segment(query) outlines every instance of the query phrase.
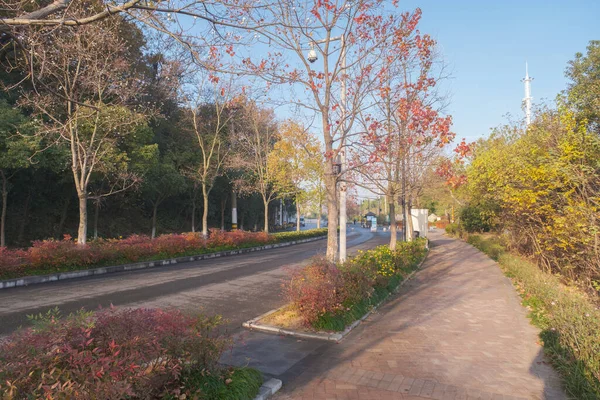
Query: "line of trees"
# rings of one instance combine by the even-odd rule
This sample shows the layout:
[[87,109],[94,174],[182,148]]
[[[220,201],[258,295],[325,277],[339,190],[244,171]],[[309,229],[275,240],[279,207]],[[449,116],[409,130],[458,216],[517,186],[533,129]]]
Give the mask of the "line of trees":
[[[262,5],[253,0],[204,2],[180,0],[151,3],[132,0],[107,4],[100,0],[83,3],[59,0],[49,4],[26,4],[12,0],[0,0],[3,44],[4,87],[19,93],[7,96],[7,108],[17,108],[32,125],[33,133],[25,134],[25,128],[9,129],[10,142],[24,139],[34,152],[20,173],[36,176],[48,172],[66,194],[65,167],[71,171],[79,211],[78,242],[84,244],[88,236],[88,202],[94,204],[94,237],[98,236],[101,209],[114,220],[115,208],[128,216],[143,215],[151,220],[151,234],[155,236],[161,212],[170,212],[170,221],[191,220],[191,230],[196,230],[196,209],[202,209],[202,233],[206,235],[210,219],[219,221],[210,209],[221,209],[221,227],[228,197],[246,196],[253,203],[260,201],[263,228],[268,231],[271,201],[280,196],[292,199],[298,218],[304,204],[312,200],[327,209],[328,227],[327,257],[332,260],[337,253],[338,187],[358,182],[390,198],[392,221],[397,197],[414,198],[430,159],[453,138],[449,117],[443,115],[442,99],[434,89],[442,71],[434,54],[435,42],[417,29],[422,11],[402,12],[384,0],[322,0],[300,4],[290,0],[276,0]],[[313,124],[290,121],[280,125],[273,111],[251,97],[253,93],[286,87],[284,96],[262,96],[272,103],[296,106]],[[57,202],[65,205],[55,235],[61,234],[70,221],[71,200]],[[348,171],[339,171],[336,167],[340,155],[352,160]],[[15,188],[3,203],[11,208],[11,199],[24,198]],[[309,47],[318,55],[318,63],[305,57]],[[37,192],[28,194],[37,203],[40,198]]]

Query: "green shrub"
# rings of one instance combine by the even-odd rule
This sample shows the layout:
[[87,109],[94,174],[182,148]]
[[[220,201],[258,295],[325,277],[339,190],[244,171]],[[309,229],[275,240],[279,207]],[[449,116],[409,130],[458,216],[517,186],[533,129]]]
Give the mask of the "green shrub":
[[469,242],[498,261],[506,275],[512,278],[523,299],[523,304],[531,310],[530,315],[532,322],[542,330],[540,336],[543,341],[544,348],[557,370],[562,374],[568,394],[576,399],[600,399],[600,312],[592,300],[575,287],[568,287],[561,283],[558,277],[544,272],[531,262],[505,251],[502,241],[495,237],[489,238],[473,235],[469,237]]
[[477,232],[488,232],[492,227],[490,220],[485,215],[484,210],[480,207],[476,205],[471,205],[463,207],[460,211],[460,219],[462,226],[466,231],[470,233]]
[[447,225],[445,229],[446,233],[453,236],[457,236],[460,234],[461,230],[459,224],[455,223],[451,223]]
[[426,252],[426,239],[421,238],[411,242],[398,244],[396,251],[391,251],[388,246],[380,246],[374,249],[362,252],[340,265],[329,263],[321,258],[316,259],[303,269],[293,272],[291,278],[283,287],[289,301],[302,317],[306,325],[312,328],[339,331],[344,329],[347,325],[363,316],[370,308],[379,303],[394,291],[407,274],[416,267]]
[[321,228],[317,229],[313,229],[302,231],[297,231],[279,232],[271,235],[279,242],[285,242],[289,241],[305,239],[315,237],[326,236],[328,231],[327,228]]

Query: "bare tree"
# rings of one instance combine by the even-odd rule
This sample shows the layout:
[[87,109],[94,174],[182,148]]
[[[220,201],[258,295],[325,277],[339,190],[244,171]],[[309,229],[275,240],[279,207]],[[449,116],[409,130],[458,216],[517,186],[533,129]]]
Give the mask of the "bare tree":
[[274,145],[278,138],[277,128],[272,110],[259,108],[254,101],[247,101],[244,105],[242,118],[235,121],[235,154],[231,161],[231,166],[245,171],[244,175],[234,181],[234,186],[238,191],[243,193],[258,192],[261,196],[264,208],[264,231],[269,233],[269,206],[271,201],[276,198],[276,192],[274,186],[276,178],[275,164],[269,161]]
[[[387,11],[385,1],[350,0],[337,2],[325,1],[303,3],[287,0],[275,0],[257,7],[238,7],[240,18],[247,20],[255,41],[269,47],[270,51],[263,57],[247,54],[240,55],[241,63],[231,67],[232,71],[259,76],[270,85],[288,84],[301,91],[287,101],[316,115],[325,149],[324,176],[328,214],[328,230],[327,257],[332,261],[337,255],[338,199],[338,183],[344,191],[348,178],[346,174],[337,172],[335,166],[337,157],[345,154],[356,122],[361,110],[369,105],[366,99],[377,87],[381,64],[379,60],[394,51],[386,46],[398,32],[393,27],[401,24],[401,20],[413,18],[407,13],[403,14]],[[313,50],[309,61],[306,53]]]
[[32,80],[34,91],[24,91],[22,103],[33,110],[45,123],[43,133],[54,136],[57,142],[64,141],[69,148],[72,174],[79,199],[79,217],[78,244],[85,244],[87,237],[87,204],[89,193],[88,189],[94,175],[102,171],[104,165],[118,163],[125,155],[119,148],[122,142],[145,126],[146,117],[143,112],[130,106],[135,96],[139,94],[144,81],[136,72],[132,61],[139,57],[139,48],[125,32],[135,29],[120,19],[113,18],[94,25],[88,25],[72,29],[59,27],[50,32],[45,27],[29,33],[27,51],[19,60],[25,64]]
[[198,153],[198,163],[189,171],[192,179],[200,184],[203,197],[202,235],[208,236],[208,222],[209,196],[216,178],[223,174],[231,149],[228,135],[231,134],[232,119],[234,114],[233,110],[232,93],[233,88],[231,83],[222,85],[219,89],[218,81],[213,78],[215,84],[212,90],[207,94],[200,93],[195,95],[195,99],[188,103],[187,117],[186,122],[197,146],[194,151]]

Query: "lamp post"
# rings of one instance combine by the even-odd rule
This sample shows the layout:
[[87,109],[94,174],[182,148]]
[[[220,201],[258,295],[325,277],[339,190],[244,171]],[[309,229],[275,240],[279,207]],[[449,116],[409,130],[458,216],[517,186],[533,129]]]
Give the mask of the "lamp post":
[[[346,182],[342,178],[339,186],[339,223],[340,227],[339,248],[339,260],[342,264],[346,260],[347,246],[346,238],[347,216],[346,206],[347,202],[346,194],[347,188]],[[345,136],[346,98],[346,83],[344,77],[341,82],[341,91],[340,98],[342,114],[342,129],[343,135],[340,144],[340,165],[339,178],[343,177],[346,170]],[[340,69],[345,72],[346,66],[346,59],[345,38],[343,34],[329,39],[329,42],[334,41],[340,41],[341,48],[340,59]],[[310,43],[311,47],[308,53],[307,58],[309,62],[314,63],[318,58],[317,52],[314,48],[314,44],[324,43],[328,40],[321,40]]]

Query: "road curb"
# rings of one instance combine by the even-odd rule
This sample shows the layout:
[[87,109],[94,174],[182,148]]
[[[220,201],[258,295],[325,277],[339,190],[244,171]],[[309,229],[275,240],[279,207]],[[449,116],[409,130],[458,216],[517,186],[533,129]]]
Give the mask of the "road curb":
[[265,400],[269,398],[281,389],[282,385],[282,381],[278,379],[272,378],[263,383],[263,384],[260,388],[257,396],[252,400]]
[[[363,321],[367,318],[389,299],[391,295],[384,299],[360,318],[352,323],[343,331],[338,333],[318,332],[311,333],[295,331],[282,328],[276,326],[258,323],[260,320],[288,306],[286,305],[270,311],[243,323],[242,326],[247,329],[261,332],[307,339],[313,339],[339,342]],[[410,273],[394,290],[394,294],[398,292],[402,286],[414,276],[421,268],[424,263],[427,259],[429,253],[429,249],[427,244],[427,251],[424,257],[415,270]]]
[[194,256],[187,256],[168,259],[158,260],[104,267],[63,272],[53,274],[29,276],[5,280],[0,280],[0,290],[5,289],[65,280],[106,274],[118,272],[131,271],[171,265],[208,259],[224,257],[283,247],[325,239],[327,235],[285,242],[270,244],[262,246],[202,254]]

